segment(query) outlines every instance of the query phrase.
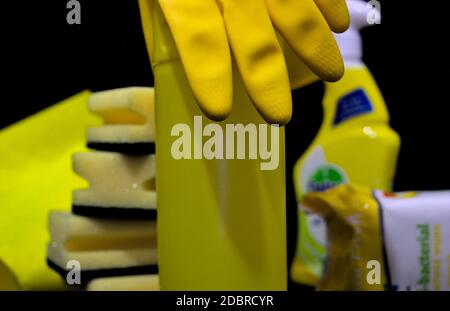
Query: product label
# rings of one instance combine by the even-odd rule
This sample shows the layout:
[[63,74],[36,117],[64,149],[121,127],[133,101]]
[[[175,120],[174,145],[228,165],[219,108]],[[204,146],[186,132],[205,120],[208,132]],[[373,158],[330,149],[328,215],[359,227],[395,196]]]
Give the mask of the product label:
[[343,170],[337,166],[333,164],[326,164],[318,167],[316,169],[310,177],[307,186],[307,192],[321,192],[336,186],[342,183],[346,182],[347,179]]
[[388,265],[392,288],[398,290],[429,291],[450,290],[450,191],[399,194],[394,196],[379,191],[374,194],[379,201],[382,212],[382,225]]
[[[314,275],[319,276],[322,274],[323,265],[326,255],[326,224],[324,220],[320,215],[311,213],[305,213],[304,208],[300,207],[299,214],[299,221],[300,231],[297,249],[297,254],[298,258]],[[309,192],[321,192],[343,183],[347,183],[348,179],[346,174],[343,169],[336,165],[327,161],[323,148],[318,145],[305,160],[301,168],[298,185],[300,185],[300,192],[302,195]]]
[[333,125],[335,126],[349,119],[359,115],[372,112],[373,108],[368,97],[363,89],[358,89],[340,98],[337,104]]
[[302,195],[309,192],[320,192],[336,186],[343,183],[347,183],[348,179],[347,175],[343,169],[337,165],[328,161],[322,146],[318,146],[311,151],[311,152],[304,161],[300,170],[297,183],[300,187],[299,191]]

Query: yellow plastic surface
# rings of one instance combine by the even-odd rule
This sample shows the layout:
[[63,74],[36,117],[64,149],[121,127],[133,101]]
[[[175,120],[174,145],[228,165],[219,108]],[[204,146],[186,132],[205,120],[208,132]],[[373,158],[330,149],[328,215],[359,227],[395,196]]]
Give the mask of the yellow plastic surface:
[[85,91],[0,131],[0,259],[5,262],[16,276],[22,288],[26,290],[43,289],[62,289],[61,277],[46,266],[46,248],[49,238],[47,219],[49,210],[70,210],[72,189],[86,186],[85,182],[71,171],[71,155],[75,152],[85,150],[85,131],[88,126],[97,125],[102,123],[87,110],[87,102],[90,92]]
[[[202,115],[204,125],[212,122],[205,117],[197,105],[180,61],[173,60],[154,64],[156,115],[157,172],[158,206],[158,241],[160,282],[162,290],[285,290],[287,286],[285,204],[284,129],[280,128],[280,163],[278,169],[271,171],[260,171],[260,161],[254,160],[175,160],[171,154],[171,146],[175,138],[171,136],[172,125],[184,123],[193,128],[194,115]],[[235,104],[228,120],[218,123],[223,129],[226,123],[265,123],[252,104],[236,72],[233,77],[235,91],[233,100]],[[161,54],[171,55],[165,47],[173,45],[171,35],[164,26],[161,15],[156,11],[153,17],[156,26],[152,35],[146,34],[146,38],[154,37],[156,49],[152,52],[155,59],[162,59]]]

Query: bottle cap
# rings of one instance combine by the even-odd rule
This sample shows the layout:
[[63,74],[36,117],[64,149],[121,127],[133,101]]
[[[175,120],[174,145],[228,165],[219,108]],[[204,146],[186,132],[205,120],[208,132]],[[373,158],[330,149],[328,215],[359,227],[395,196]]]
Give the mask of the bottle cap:
[[363,51],[362,40],[360,30],[365,27],[381,23],[381,14],[378,5],[379,2],[373,1],[366,2],[361,0],[347,0],[347,4],[350,12],[350,26],[348,30],[341,34],[335,34],[335,37],[340,48],[342,56],[346,65],[350,63],[361,63]]

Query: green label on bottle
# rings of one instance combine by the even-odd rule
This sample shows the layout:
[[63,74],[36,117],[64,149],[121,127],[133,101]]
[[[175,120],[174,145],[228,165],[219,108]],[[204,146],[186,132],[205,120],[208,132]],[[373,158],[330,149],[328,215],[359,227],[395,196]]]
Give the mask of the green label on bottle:
[[335,165],[331,164],[325,164],[327,165],[322,165],[317,168],[310,177],[307,186],[307,192],[321,192],[336,186],[343,183],[347,182],[347,178],[345,173],[342,169]]

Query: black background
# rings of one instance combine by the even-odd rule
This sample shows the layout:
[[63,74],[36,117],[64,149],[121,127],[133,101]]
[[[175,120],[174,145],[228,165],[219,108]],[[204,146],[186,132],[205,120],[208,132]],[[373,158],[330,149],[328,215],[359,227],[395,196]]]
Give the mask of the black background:
[[[152,310],[202,310],[202,307],[198,308],[190,306],[177,306],[177,300],[184,296],[192,298],[209,298],[220,303],[211,303],[206,310],[317,310],[343,308],[350,310],[382,310],[386,308],[393,310],[402,310],[414,308],[421,310],[445,309],[448,304],[448,294],[444,292],[326,292],[322,291],[301,293],[295,292],[223,292],[200,291],[192,292],[161,291],[157,292],[99,292],[77,291],[43,292],[0,292],[0,300],[5,308],[16,309],[23,306],[27,308],[48,307],[52,310],[60,309],[69,310],[132,310],[139,309],[145,306]],[[221,306],[222,295],[234,296],[241,295],[257,296],[268,295],[273,296],[273,306]]]
[[[0,128],[4,127],[82,90],[89,89],[94,91],[136,85],[151,86],[153,80],[141,29],[137,1],[81,0],[82,25],[67,25],[66,20],[66,0],[44,1],[12,1],[1,5],[2,23],[2,51],[5,55],[1,58],[2,100],[0,107]],[[449,11],[442,1],[391,1],[380,1],[383,18],[382,24],[363,31],[365,61],[375,77],[386,100],[391,116],[391,125],[401,136],[402,144],[394,190],[409,190],[450,189],[450,172],[449,71]],[[287,141],[289,245],[292,253],[296,231],[295,202],[289,169],[307,147],[318,130],[321,120],[321,97],[324,89],[320,82],[294,92],[294,116],[287,128]]]

